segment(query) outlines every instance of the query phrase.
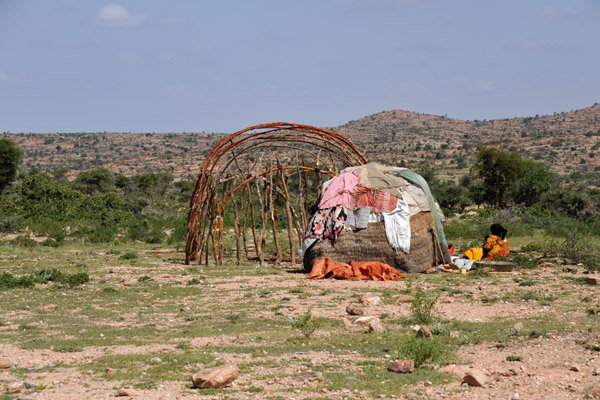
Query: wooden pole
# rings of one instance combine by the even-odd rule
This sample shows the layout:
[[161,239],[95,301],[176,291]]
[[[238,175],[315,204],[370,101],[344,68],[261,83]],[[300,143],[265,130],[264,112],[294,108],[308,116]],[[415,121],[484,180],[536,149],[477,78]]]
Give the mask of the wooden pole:
[[277,257],[277,263],[280,263],[282,258],[282,253],[279,241],[278,234],[278,205],[274,202],[273,189],[274,185],[273,178],[273,166],[270,148],[269,149],[269,164],[270,168],[269,175],[269,195],[268,199],[269,203],[272,226],[274,241],[276,247]]

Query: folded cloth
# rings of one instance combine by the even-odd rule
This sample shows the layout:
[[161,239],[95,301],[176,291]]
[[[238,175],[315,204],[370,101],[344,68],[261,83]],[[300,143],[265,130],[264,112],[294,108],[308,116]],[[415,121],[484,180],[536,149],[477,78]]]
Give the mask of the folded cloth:
[[330,279],[332,278],[339,279],[387,281],[392,281],[406,278],[406,273],[398,271],[387,264],[375,261],[357,262],[352,261],[348,264],[326,258],[315,260],[313,267],[309,275],[309,279]]
[[399,198],[391,194],[379,191],[376,193],[375,202],[373,208],[373,212],[390,213],[396,209]]
[[356,186],[352,203],[352,207],[356,209],[367,206],[372,208],[372,212],[391,212],[396,208],[398,197],[386,192],[371,190],[362,186]]
[[345,225],[348,226],[354,227],[358,229],[365,229],[368,225],[372,208],[367,206],[354,210],[350,209],[347,210],[347,217]]
[[355,188],[360,178],[358,174],[351,172],[344,172],[331,180],[331,181],[323,191],[319,205],[319,209],[325,209],[342,205],[347,208],[352,208],[351,204]]
[[471,270],[475,261],[476,260],[472,260],[461,258],[456,256],[452,256],[451,259],[452,263],[459,267],[461,269]]

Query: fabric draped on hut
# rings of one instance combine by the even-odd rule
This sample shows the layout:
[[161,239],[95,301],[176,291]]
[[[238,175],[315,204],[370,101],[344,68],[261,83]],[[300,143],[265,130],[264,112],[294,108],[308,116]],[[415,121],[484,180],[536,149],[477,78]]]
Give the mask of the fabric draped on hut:
[[[300,251],[300,257],[304,257],[305,269],[310,270],[317,259],[329,257],[341,262],[353,261],[380,261],[402,270],[426,270],[440,254],[443,258],[446,241],[442,225],[443,216],[432,195],[426,182],[421,176],[406,168],[387,167],[377,163],[370,163],[361,166],[347,168],[338,175],[323,184],[318,209],[310,219]],[[372,240],[371,247],[375,246],[379,249],[375,252],[361,246],[368,246],[367,237]]]

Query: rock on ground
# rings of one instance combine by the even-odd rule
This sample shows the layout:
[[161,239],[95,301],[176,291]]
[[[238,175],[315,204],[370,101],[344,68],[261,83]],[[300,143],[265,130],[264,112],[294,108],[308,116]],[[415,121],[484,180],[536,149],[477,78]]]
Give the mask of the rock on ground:
[[211,368],[205,369],[193,375],[191,379],[195,387],[202,388],[221,388],[237,379],[239,375],[239,369],[236,364],[225,364],[220,366]]
[[14,363],[11,359],[4,357],[0,357],[0,369],[6,369],[11,368],[14,364]]
[[135,397],[140,395],[141,393],[138,391],[134,389],[118,389],[116,396],[119,397]]
[[349,315],[353,315],[355,316],[362,315],[364,314],[364,310],[360,307],[350,304],[351,305],[347,306],[346,311]]
[[464,377],[462,381],[466,382],[469,386],[484,387],[487,381],[487,377],[483,371],[477,370],[474,369],[467,372]]
[[414,371],[414,361],[412,360],[403,360],[399,361],[391,362],[388,366],[388,371],[405,374],[408,373],[413,373]]

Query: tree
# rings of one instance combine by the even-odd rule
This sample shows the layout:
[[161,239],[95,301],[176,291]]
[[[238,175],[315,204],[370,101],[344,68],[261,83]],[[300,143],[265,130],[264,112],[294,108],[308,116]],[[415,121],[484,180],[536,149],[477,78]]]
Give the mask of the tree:
[[556,174],[552,173],[546,165],[532,160],[522,160],[520,176],[509,186],[508,193],[516,204],[522,204],[527,206],[531,206],[539,202],[541,198],[544,194],[557,186],[558,178]]
[[520,155],[515,152],[510,153],[495,148],[487,147],[482,147],[478,149],[477,159],[475,163],[472,167],[477,176],[483,180],[483,199],[498,209],[504,204],[504,199],[506,190],[519,176],[522,170],[522,160]]
[[2,191],[15,179],[16,173],[23,156],[22,150],[11,140],[7,138],[2,138],[0,141],[0,192]]
[[76,185],[83,193],[92,194],[97,192],[101,193],[105,193],[113,189],[114,179],[112,174],[108,169],[102,168],[80,172],[76,179]]

